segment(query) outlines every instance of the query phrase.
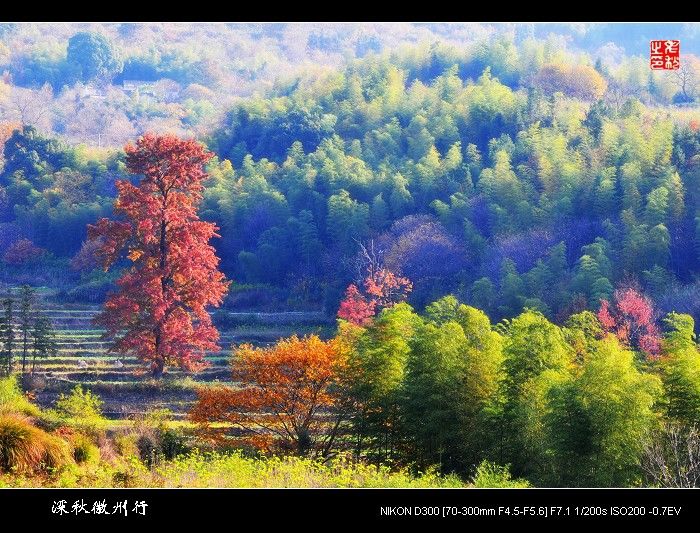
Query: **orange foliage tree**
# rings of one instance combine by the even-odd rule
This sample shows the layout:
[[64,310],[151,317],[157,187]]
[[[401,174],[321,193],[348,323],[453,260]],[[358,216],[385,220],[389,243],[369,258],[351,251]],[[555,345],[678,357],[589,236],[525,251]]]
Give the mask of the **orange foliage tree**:
[[2,148],[7,140],[8,140],[14,131],[21,129],[21,123],[17,122],[0,122],[0,157],[2,154]]
[[[346,351],[338,340],[323,341],[316,334],[302,338],[294,337],[281,340],[273,347],[255,348],[248,344],[240,346],[235,352],[232,362],[234,381],[240,382],[241,388],[222,386],[214,388],[201,388],[197,391],[198,400],[190,413],[190,419],[199,424],[203,434],[219,442],[228,437],[240,444],[251,445],[259,449],[289,451],[304,455],[316,454],[325,455],[329,452],[344,418],[341,400],[336,393],[346,358]],[[230,427],[222,427],[220,423],[226,423]]]
[[205,367],[204,356],[206,350],[218,350],[219,333],[212,323],[207,307],[221,305],[229,283],[218,269],[219,260],[208,240],[217,236],[217,225],[198,219],[197,208],[202,199],[203,182],[208,176],[202,167],[213,157],[203,146],[192,140],[182,140],[172,135],[159,136],[148,134],[126,148],[126,165],[131,174],[144,176],[137,185],[121,180],[116,182],[118,197],[115,203],[116,220],[102,219],[88,227],[88,240],[99,243],[90,250],[105,270],[124,256],[132,263],[117,282],[118,290],[107,299],[104,310],[96,319],[96,323],[106,329],[108,338],[115,339],[110,351],[127,354],[134,354],[147,363],[155,377],[160,377],[166,364],[177,363],[182,369],[195,371]]
[[552,94],[559,91],[569,96],[586,100],[595,100],[601,98],[607,88],[607,81],[594,68],[586,65],[549,64],[542,67],[534,78],[534,85],[540,88],[547,94]]

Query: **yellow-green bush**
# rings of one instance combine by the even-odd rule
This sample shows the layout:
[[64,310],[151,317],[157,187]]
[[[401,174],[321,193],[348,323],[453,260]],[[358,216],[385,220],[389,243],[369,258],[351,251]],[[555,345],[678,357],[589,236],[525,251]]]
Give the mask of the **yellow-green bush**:
[[102,415],[102,408],[103,402],[100,397],[89,390],[83,390],[82,385],[76,385],[68,395],[64,394],[60,395],[54,410],[46,410],[42,416],[47,421],[53,424],[67,424],[84,432],[96,436],[100,434],[108,421]]
[[139,448],[137,443],[138,439],[138,435],[130,433],[120,434],[115,436],[113,440],[117,453],[124,457],[139,457]]
[[103,403],[100,397],[89,390],[83,390],[82,385],[76,385],[69,395],[61,394],[56,403],[56,410],[68,418],[83,419],[102,418],[102,413],[101,411]]
[[0,414],[13,413],[17,413],[29,416],[38,416],[40,411],[39,407],[29,401],[22,392],[16,375],[3,378],[0,378]]
[[71,462],[71,452],[69,444],[57,437],[49,434],[33,425],[29,420],[19,415],[10,414],[0,416],[0,470],[6,472],[29,473],[44,469],[57,468]]
[[523,479],[512,479],[508,466],[501,466],[488,461],[484,461],[477,467],[475,475],[472,481],[474,487],[479,488],[525,488],[530,486],[529,482]]

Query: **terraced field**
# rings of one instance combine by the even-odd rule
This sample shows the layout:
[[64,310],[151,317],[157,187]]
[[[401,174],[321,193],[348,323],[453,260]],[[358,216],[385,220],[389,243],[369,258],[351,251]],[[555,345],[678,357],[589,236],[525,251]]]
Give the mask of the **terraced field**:
[[196,397],[194,388],[210,383],[230,381],[228,365],[232,346],[244,343],[263,345],[274,343],[277,339],[294,334],[316,333],[325,336],[329,335],[334,321],[319,312],[289,312],[269,313],[247,312],[219,312],[218,318],[228,326],[220,328],[222,352],[208,353],[206,357],[210,367],[198,373],[185,373],[176,368],[169,368],[161,381],[153,380],[136,358],[118,356],[108,352],[109,343],[102,338],[103,331],[95,328],[92,321],[100,306],[71,304],[59,305],[51,302],[52,294],[44,292],[37,308],[51,319],[57,333],[58,351],[56,356],[37,361],[36,375],[41,383],[35,393],[37,401],[44,406],[50,406],[60,394],[80,384],[101,396],[105,403],[104,410],[107,417],[113,419],[123,419],[158,408],[169,408],[177,419],[182,419]]

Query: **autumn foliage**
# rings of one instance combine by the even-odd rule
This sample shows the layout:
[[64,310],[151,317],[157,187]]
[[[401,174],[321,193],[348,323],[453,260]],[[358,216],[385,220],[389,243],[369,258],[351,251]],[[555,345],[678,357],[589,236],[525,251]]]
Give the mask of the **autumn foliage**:
[[11,137],[12,133],[16,130],[20,130],[22,126],[20,122],[0,122],[0,146],[4,146],[5,142]]
[[75,271],[89,271],[97,267],[96,253],[100,250],[103,244],[101,239],[85,240],[80,249],[71,260],[70,264],[70,268]]
[[23,265],[39,258],[45,254],[45,250],[37,246],[30,239],[20,239],[11,245],[6,251],[2,259],[8,264],[15,265]]
[[368,299],[363,295],[355,284],[351,284],[346,290],[344,299],[341,302],[338,312],[338,317],[349,321],[358,325],[364,325],[368,323],[375,314],[376,304],[373,300]]
[[358,325],[366,325],[377,312],[384,308],[389,307],[406,299],[412,288],[412,282],[406,278],[398,276],[383,267],[375,270],[370,269],[363,283],[364,293],[360,290],[356,284],[352,284],[346,289],[345,296],[340,305],[338,313],[338,317]]
[[549,64],[542,67],[534,78],[534,84],[548,94],[556,92],[562,92],[570,96],[587,100],[595,100],[602,96],[607,88],[607,81],[594,68],[586,65]]
[[661,342],[661,333],[655,321],[655,313],[651,300],[632,287],[617,289],[613,296],[613,301],[602,300],[600,309],[598,313],[598,319],[605,330],[612,333],[625,344],[641,350],[649,356],[656,357],[659,353]]
[[221,387],[199,389],[197,402],[189,417],[200,426],[204,433],[216,440],[220,440],[230,433],[230,428],[212,427],[211,422],[224,422],[233,426],[238,434],[235,441],[262,449],[278,449],[306,454],[326,452],[332,444],[339,426],[339,401],[334,394],[334,388],[338,383],[338,375],[345,362],[345,352],[337,340],[324,341],[314,335],[302,338],[295,336],[280,341],[270,348],[255,348],[248,344],[240,346],[236,351],[232,362],[233,380],[241,383],[241,388]]
[[126,164],[130,173],[144,176],[136,186],[128,181],[116,181],[118,196],[114,206],[116,220],[102,219],[87,228],[89,240],[99,242],[99,246],[92,247],[92,252],[105,271],[124,255],[131,263],[117,283],[118,291],[110,296],[96,322],[107,330],[107,336],[115,340],[110,350],[120,353],[134,354],[147,363],[155,376],[160,376],[166,364],[177,364],[185,370],[197,370],[205,366],[203,357],[206,350],[218,350],[219,335],[207,311],[207,307],[220,305],[229,283],[218,269],[219,260],[208,240],[217,236],[217,225],[199,220],[196,208],[202,199],[203,181],[208,177],[202,167],[213,156],[193,140],[183,140],[171,135],[159,136],[148,134],[126,148]]

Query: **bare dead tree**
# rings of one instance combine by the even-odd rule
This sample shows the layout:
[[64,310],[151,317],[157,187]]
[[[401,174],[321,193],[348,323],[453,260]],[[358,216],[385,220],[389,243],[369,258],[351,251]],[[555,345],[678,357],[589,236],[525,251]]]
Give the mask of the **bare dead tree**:
[[644,447],[641,463],[642,469],[649,485],[664,487],[700,487],[700,432],[696,426],[688,427],[673,423],[664,424],[663,429],[651,437]]
[[620,82],[614,79],[613,79],[608,82],[608,87],[604,96],[604,101],[616,111],[614,112],[619,112],[625,102],[632,94],[627,87],[626,87]]
[[384,251],[376,244],[374,239],[370,239],[368,242],[362,242],[356,239],[359,249],[359,251],[355,258],[356,283],[361,284],[365,278],[369,277],[373,278],[378,271],[382,269],[384,265],[383,261]]
[[41,130],[50,131],[51,127],[51,119],[53,95],[53,91],[49,85],[45,84],[42,88],[37,90],[12,87],[10,95],[5,111],[6,119],[19,121],[23,125],[31,125]]
[[114,105],[110,105],[104,99],[82,98],[74,105],[64,105],[62,120],[63,133],[71,142],[81,142],[100,147],[107,146],[120,146],[136,136],[136,129],[123,110]]
[[695,64],[686,57],[681,59],[680,67],[675,70],[668,71],[668,75],[675,86],[679,89],[683,96],[685,101],[689,101],[694,100],[698,92],[698,75]]

